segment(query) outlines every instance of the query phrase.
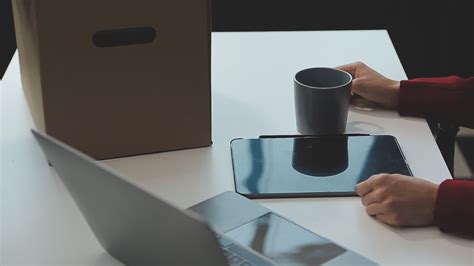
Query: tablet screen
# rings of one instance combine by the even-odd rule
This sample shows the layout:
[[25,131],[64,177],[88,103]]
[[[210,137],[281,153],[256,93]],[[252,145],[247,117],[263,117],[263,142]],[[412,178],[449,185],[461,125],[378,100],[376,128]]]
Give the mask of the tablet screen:
[[407,175],[411,174],[396,140],[393,136],[324,136],[320,137],[284,138],[235,139],[231,144],[235,185],[237,192],[251,198],[274,197],[323,196],[332,196],[355,195],[355,185],[365,180],[373,174],[386,173],[397,173]]

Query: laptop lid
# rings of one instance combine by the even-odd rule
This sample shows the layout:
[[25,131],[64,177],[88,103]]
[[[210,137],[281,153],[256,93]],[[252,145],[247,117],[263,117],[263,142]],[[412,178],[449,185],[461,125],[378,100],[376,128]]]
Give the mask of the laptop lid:
[[155,265],[217,265],[225,265],[226,261],[214,238],[214,234],[207,225],[192,213],[180,210],[155,196],[144,188],[134,183],[100,163],[70,147],[54,139],[32,129],[33,135],[41,147],[46,157],[54,168],[79,208],[100,244],[111,255],[128,265],[138,265],[142,264]]

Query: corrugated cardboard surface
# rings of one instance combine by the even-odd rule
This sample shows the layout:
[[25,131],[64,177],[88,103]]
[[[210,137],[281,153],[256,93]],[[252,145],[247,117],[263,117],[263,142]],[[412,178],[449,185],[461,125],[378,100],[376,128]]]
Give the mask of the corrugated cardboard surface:
[[36,1],[14,0],[12,8],[13,8],[15,29],[16,33],[17,45],[19,52],[19,57],[21,72],[22,83],[30,110],[32,114],[34,122],[39,130],[43,131],[45,130],[43,108],[43,102],[39,69],[40,65],[38,58],[39,57],[36,22],[35,24],[36,16],[34,9]]
[[[14,10],[23,86],[37,126],[41,129],[43,124],[47,133],[98,159],[108,158],[211,145],[210,82],[210,26],[208,1],[194,0],[174,0],[160,1],[138,0],[131,1],[119,0],[90,0],[74,1],[52,0],[45,1],[23,0],[14,0]],[[102,48],[96,47],[92,40],[94,33],[101,30],[151,26],[158,34],[152,43]]]

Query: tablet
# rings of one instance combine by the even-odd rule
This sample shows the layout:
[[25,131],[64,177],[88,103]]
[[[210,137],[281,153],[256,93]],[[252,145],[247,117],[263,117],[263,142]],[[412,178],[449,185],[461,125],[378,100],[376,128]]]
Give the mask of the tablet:
[[298,197],[327,196],[356,196],[355,186],[372,175],[382,173],[397,173],[412,176],[411,172],[395,137],[386,135],[371,136],[367,135],[339,135],[337,136],[283,137],[273,137],[250,139],[236,139],[231,141],[231,149],[234,178],[236,192],[249,198]]

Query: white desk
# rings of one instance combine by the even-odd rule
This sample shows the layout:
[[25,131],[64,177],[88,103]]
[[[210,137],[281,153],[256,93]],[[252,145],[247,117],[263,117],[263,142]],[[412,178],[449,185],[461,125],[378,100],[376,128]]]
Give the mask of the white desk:
[[[294,115],[292,77],[298,70],[313,66],[335,66],[359,60],[363,61],[391,78],[402,79],[406,77],[386,31],[332,31],[326,32],[221,33],[213,33],[213,147],[110,160],[105,163],[151,189],[162,198],[184,208],[224,191],[233,189],[229,142],[234,137],[255,137],[262,134],[296,134]],[[2,81],[1,96],[1,179],[2,265],[37,264],[49,265],[54,264],[113,265],[119,263],[103,251],[61,182],[47,165],[38,145],[34,141],[28,129],[33,126],[21,88],[18,61],[16,56]],[[440,233],[437,228],[399,229],[383,225],[366,214],[359,198],[322,198],[259,200],[265,206],[307,228],[371,259],[382,264],[444,264],[474,264],[474,242]],[[415,175],[436,182],[451,177],[424,119],[401,118],[394,111],[361,111],[353,108],[349,115],[348,132],[366,132],[376,134],[391,134],[397,137]]]

